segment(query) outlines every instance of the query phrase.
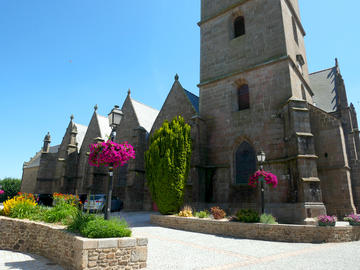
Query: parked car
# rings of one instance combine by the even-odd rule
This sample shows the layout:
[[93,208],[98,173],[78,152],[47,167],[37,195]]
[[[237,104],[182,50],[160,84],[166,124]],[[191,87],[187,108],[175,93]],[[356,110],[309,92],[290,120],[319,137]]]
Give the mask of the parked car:
[[99,212],[103,211],[105,206],[106,196],[105,194],[97,194],[95,195],[90,195],[90,200],[86,199],[84,203],[84,210]]
[[[88,211],[86,210],[97,212],[101,212],[105,211],[105,205],[107,196],[104,194],[97,194],[93,195],[90,195],[90,204],[87,199],[85,200],[84,205],[84,210]],[[111,203],[111,211],[113,212],[122,210],[123,206],[123,202],[120,200],[116,198],[112,198]]]

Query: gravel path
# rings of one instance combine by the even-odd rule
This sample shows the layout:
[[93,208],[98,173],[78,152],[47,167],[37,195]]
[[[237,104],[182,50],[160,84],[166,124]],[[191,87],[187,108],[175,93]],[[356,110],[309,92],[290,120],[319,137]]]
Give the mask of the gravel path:
[[40,256],[31,254],[17,252],[4,250],[0,250],[0,270],[64,270],[61,267]]
[[149,219],[150,213],[143,212],[133,213],[120,212],[112,215],[125,218],[133,229],[134,236],[141,236],[148,237],[149,241],[148,248],[148,270],[187,270],[194,269],[213,270],[228,269],[265,270],[280,269],[303,270],[312,269],[317,270],[360,269],[360,242],[316,244],[287,243],[263,241],[240,239],[177,230],[159,227],[150,224]]

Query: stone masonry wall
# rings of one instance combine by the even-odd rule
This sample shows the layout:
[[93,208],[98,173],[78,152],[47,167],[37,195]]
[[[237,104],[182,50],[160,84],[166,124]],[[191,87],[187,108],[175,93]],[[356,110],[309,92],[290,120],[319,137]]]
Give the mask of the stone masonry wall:
[[0,249],[12,250],[37,254],[44,256],[60,265],[66,269],[73,270],[109,269],[111,270],[124,269],[128,270],[145,268],[147,257],[147,238],[120,238],[98,239],[89,239],[77,236],[65,231],[63,226],[58,226],[35,222],[4,217],[0,217]]
[[356,212],[353,201],[350,174],[350,170],[347,156],[344,136],[340,121],[334,117],[309,104],[311,115],[311,124],[314,136],[315,136],[315,147],[318,158],[318,167],[319,177],[321,180],[321,187],[323,194],[323,200],[327,210],[327,213],[331,215],[343,216],[351,213]]
[[35,190],[39,166],[35,166],[37,167],[24,168],[26,167],[23,168],[23,173],[21,187],[21,192],[31,193],[35,193]]
[[339,242],[357,241],[360,240],[360,226],[334,227],[324,227],[309,225],[288,225],[282,224],[272,225],[255,223],[257,224],[230,222],[223,220],[212,220],[193,218],[186,218],[173,216],[151,215],[151,223],[166,227],[197,232],[252,239],[272,241],[308,243]]

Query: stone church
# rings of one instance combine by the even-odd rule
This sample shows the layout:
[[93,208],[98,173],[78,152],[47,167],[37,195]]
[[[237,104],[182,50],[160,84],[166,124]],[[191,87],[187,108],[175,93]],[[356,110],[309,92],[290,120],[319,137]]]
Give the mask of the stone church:
[[[174,83],[160,111],[132,99],[130,89],[122,107],[124,116],[117,130],[116,142],[128,141],[135,147],[137,158],[115,172],[114,195],[123,200],[125,208],[131,210],[151,210],[152,200],[146,185],[143,156],[146,149],[149,136],[165,121],[180,115],[192,126],[193,151],[190,174],[186,187],[186,202],[199,209],[218,204],[231,214],[241,208],[260,209],[260,189],[247,186],[248,176],[257,169],[256,153],[262,150],[267,155],[264,169],[278,175],[279,187],[265,189],[265,210],[277,217],[279,221],[305,224],[313,222],[313,218],[324,213],[342,216],[355,212],[360,206],[359,134],[356,113],[353,105],[348,103],[345,87],[337,59],[334,66],[328,69],[309,74],[304,41],[305,30],[301,22],[297,0],[202,0],[200,27],[201,32],[199,97],[184,89],[176,74]],[[104,116],[97,115],[96,108],[87,127],[74,122],[72,116],[60,146],[50,146],[50,134],[45,136],[43,148],[28,162],[24,162],[22,191],[37,193],[65,192],[81,194],[92,193],[105,193],[107,186],[107,171],[103,168],[92,168],[87,164],[88,144],[104,140],[111,131]]]

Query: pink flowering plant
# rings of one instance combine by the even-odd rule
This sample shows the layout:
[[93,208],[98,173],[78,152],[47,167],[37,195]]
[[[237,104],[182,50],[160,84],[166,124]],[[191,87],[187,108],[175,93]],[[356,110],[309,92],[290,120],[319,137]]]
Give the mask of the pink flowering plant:
[[259,182],[259,179],[263,178],[266,184],[267,184],[275,188],[278,184],[278,180],[276,175],[272,174],[272,173],[261,170],[257,170],[253,175],[251,175],[248,181],[248,185],[253,186],[251,187],[256,187]]
[[88,161],[90,165],[98,167],[102,165],[107,167],[112,166],[116,168],[122,166],[126,163],[131,159],[135,159],[135,152],[132,145],[127,142],[120,144],[114,142],[110,140],[106,141],[108,142],[103,142],[90,145],[90,152]]
[[337,217],[335,215],[331,216],[323,215],[321,215],[317,217],[319,227],[320,226],[335,226],[337,219]]
[[5,193],[4,190],[0,190],[0,195],[1,195]]
[[344,219],[344,221],[348,221],[350,225],[355,226],[360,226],[360,215],[358,214],[351,214],[347,216]]

